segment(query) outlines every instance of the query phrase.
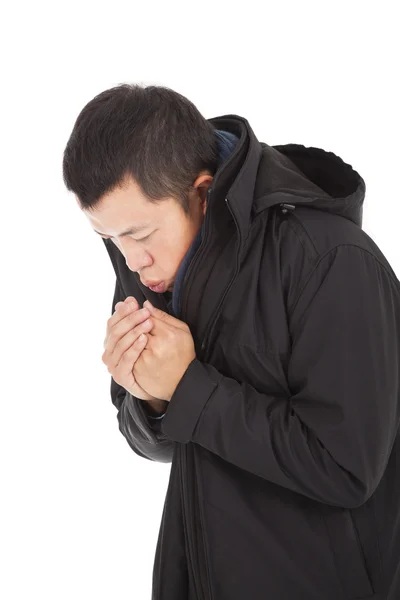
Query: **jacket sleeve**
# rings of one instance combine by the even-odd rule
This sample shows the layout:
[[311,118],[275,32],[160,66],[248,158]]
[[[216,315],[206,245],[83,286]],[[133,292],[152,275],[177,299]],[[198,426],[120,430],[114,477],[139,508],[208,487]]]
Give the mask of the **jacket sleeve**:
[[152,419],[162,419],[166,413],[165,412],[160,415],[158,416],[149,415],[149,418]]
[[[154,461],[167,463],[172,461],[174,445],[174,441],[169,440],[161,430],[161,419],[153,419],[146,410],[144,401],[134,396],[121,386],[111,377],[111,382],[110,391],[112,402],[118,410],[117,417],[120,431],[127,441],[132,450],[141,457]],[[115,313],[115,303],[125,300],[120,284],[117,278],[116,282],[111,314]]]
[[161,427],[170,439],[183,443],[194,442],[244,470],[323,503],[348,508],[360,506],[372,495],[384,473],[399,425],[400,383],[400,283],[372,254],[355,245],[341,245],[324,255],[313,269],[289,316],[292,345],[287,374],[290,396],[285,397],[262,393],[250,385],[222,375],[213,366],[194,359],[180,381],[171,399]]

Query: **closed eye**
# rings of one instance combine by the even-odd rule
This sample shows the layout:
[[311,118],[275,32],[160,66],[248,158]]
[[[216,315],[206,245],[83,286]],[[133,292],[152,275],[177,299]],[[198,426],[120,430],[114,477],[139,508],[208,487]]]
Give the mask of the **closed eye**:
[[[143,238],[137,239],[139,240],[133,240],[136,241],[144,241],[151,237],[152,234],[149,234],[149,235]],[[102,239],[108,240],[112,239],[111,237],[99,236],[103,238]]]
[[149,235],[145,237],[138,240],[135,241],[143,241],[148,239],[152,234],[149,234]]

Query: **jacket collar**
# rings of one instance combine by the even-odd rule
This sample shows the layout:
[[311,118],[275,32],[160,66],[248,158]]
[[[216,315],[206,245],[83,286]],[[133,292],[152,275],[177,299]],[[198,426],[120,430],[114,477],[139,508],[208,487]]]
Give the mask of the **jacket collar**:
[[216,230],[216,234],[224,234],[226,221],[230,216],[226,209],[226,202],[229,206],[229,210],[235,221],[240,233],[240,241],[239,254],[242,249],[244,241],[247,237],[252,219],[252,206],[257,174],[262,152],[262,147],[247,120],[239,115],[227,115],[209,119],[210,123],[217,129],[232,133],[238,138],[238,142],[234,150],[215,175],[209,193],[208,207],[206,214],[210,211],[209,219],[206,218],[206,227],[208,221],[211,227]]

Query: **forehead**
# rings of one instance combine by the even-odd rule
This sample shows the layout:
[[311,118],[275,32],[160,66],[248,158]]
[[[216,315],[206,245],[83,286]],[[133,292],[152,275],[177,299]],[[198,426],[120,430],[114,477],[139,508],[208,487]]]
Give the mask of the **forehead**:
[[82,209],[95,232],[110,237],[117,237],[139,234],[143,237],[149,230],[163,226],[172,229],[179,227],[181,219],[187,218],[178,202],[172,198],[165,198],[157,202],[150,202],[135,182],[131,180],[104,195],[93,209]]
[[154,219],[157,215],[153,205],[139,192],[137,185],[131,183],[118,188],[104,195],[98,204],[90,209],[83,208],[83,212],[95,231],[112,235],[117,232],[129,233],[135,233],[147,228],[153,223]]

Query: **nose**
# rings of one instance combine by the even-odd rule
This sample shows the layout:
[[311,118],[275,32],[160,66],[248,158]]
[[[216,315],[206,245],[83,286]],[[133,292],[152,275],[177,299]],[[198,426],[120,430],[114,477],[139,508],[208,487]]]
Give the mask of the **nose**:
[[149,263],[144,261],[145,260],[139,260],[130,258],[125,260],[128,267],[131,271],[140,273],[140,272],[144,267],[149,266]]
[[140,273],[142,269],[153,264],[149,256],[145,250],[138,248],[130,248],[128,252],[124,254],[126,263],[128,267],[131,271]]
[[118,239],[117,246],[124,257],[126,264],[131,271],[139,273],[141,269],[151,265],[153,261],[145,249],[138,243],[136,241],[129,238]]

